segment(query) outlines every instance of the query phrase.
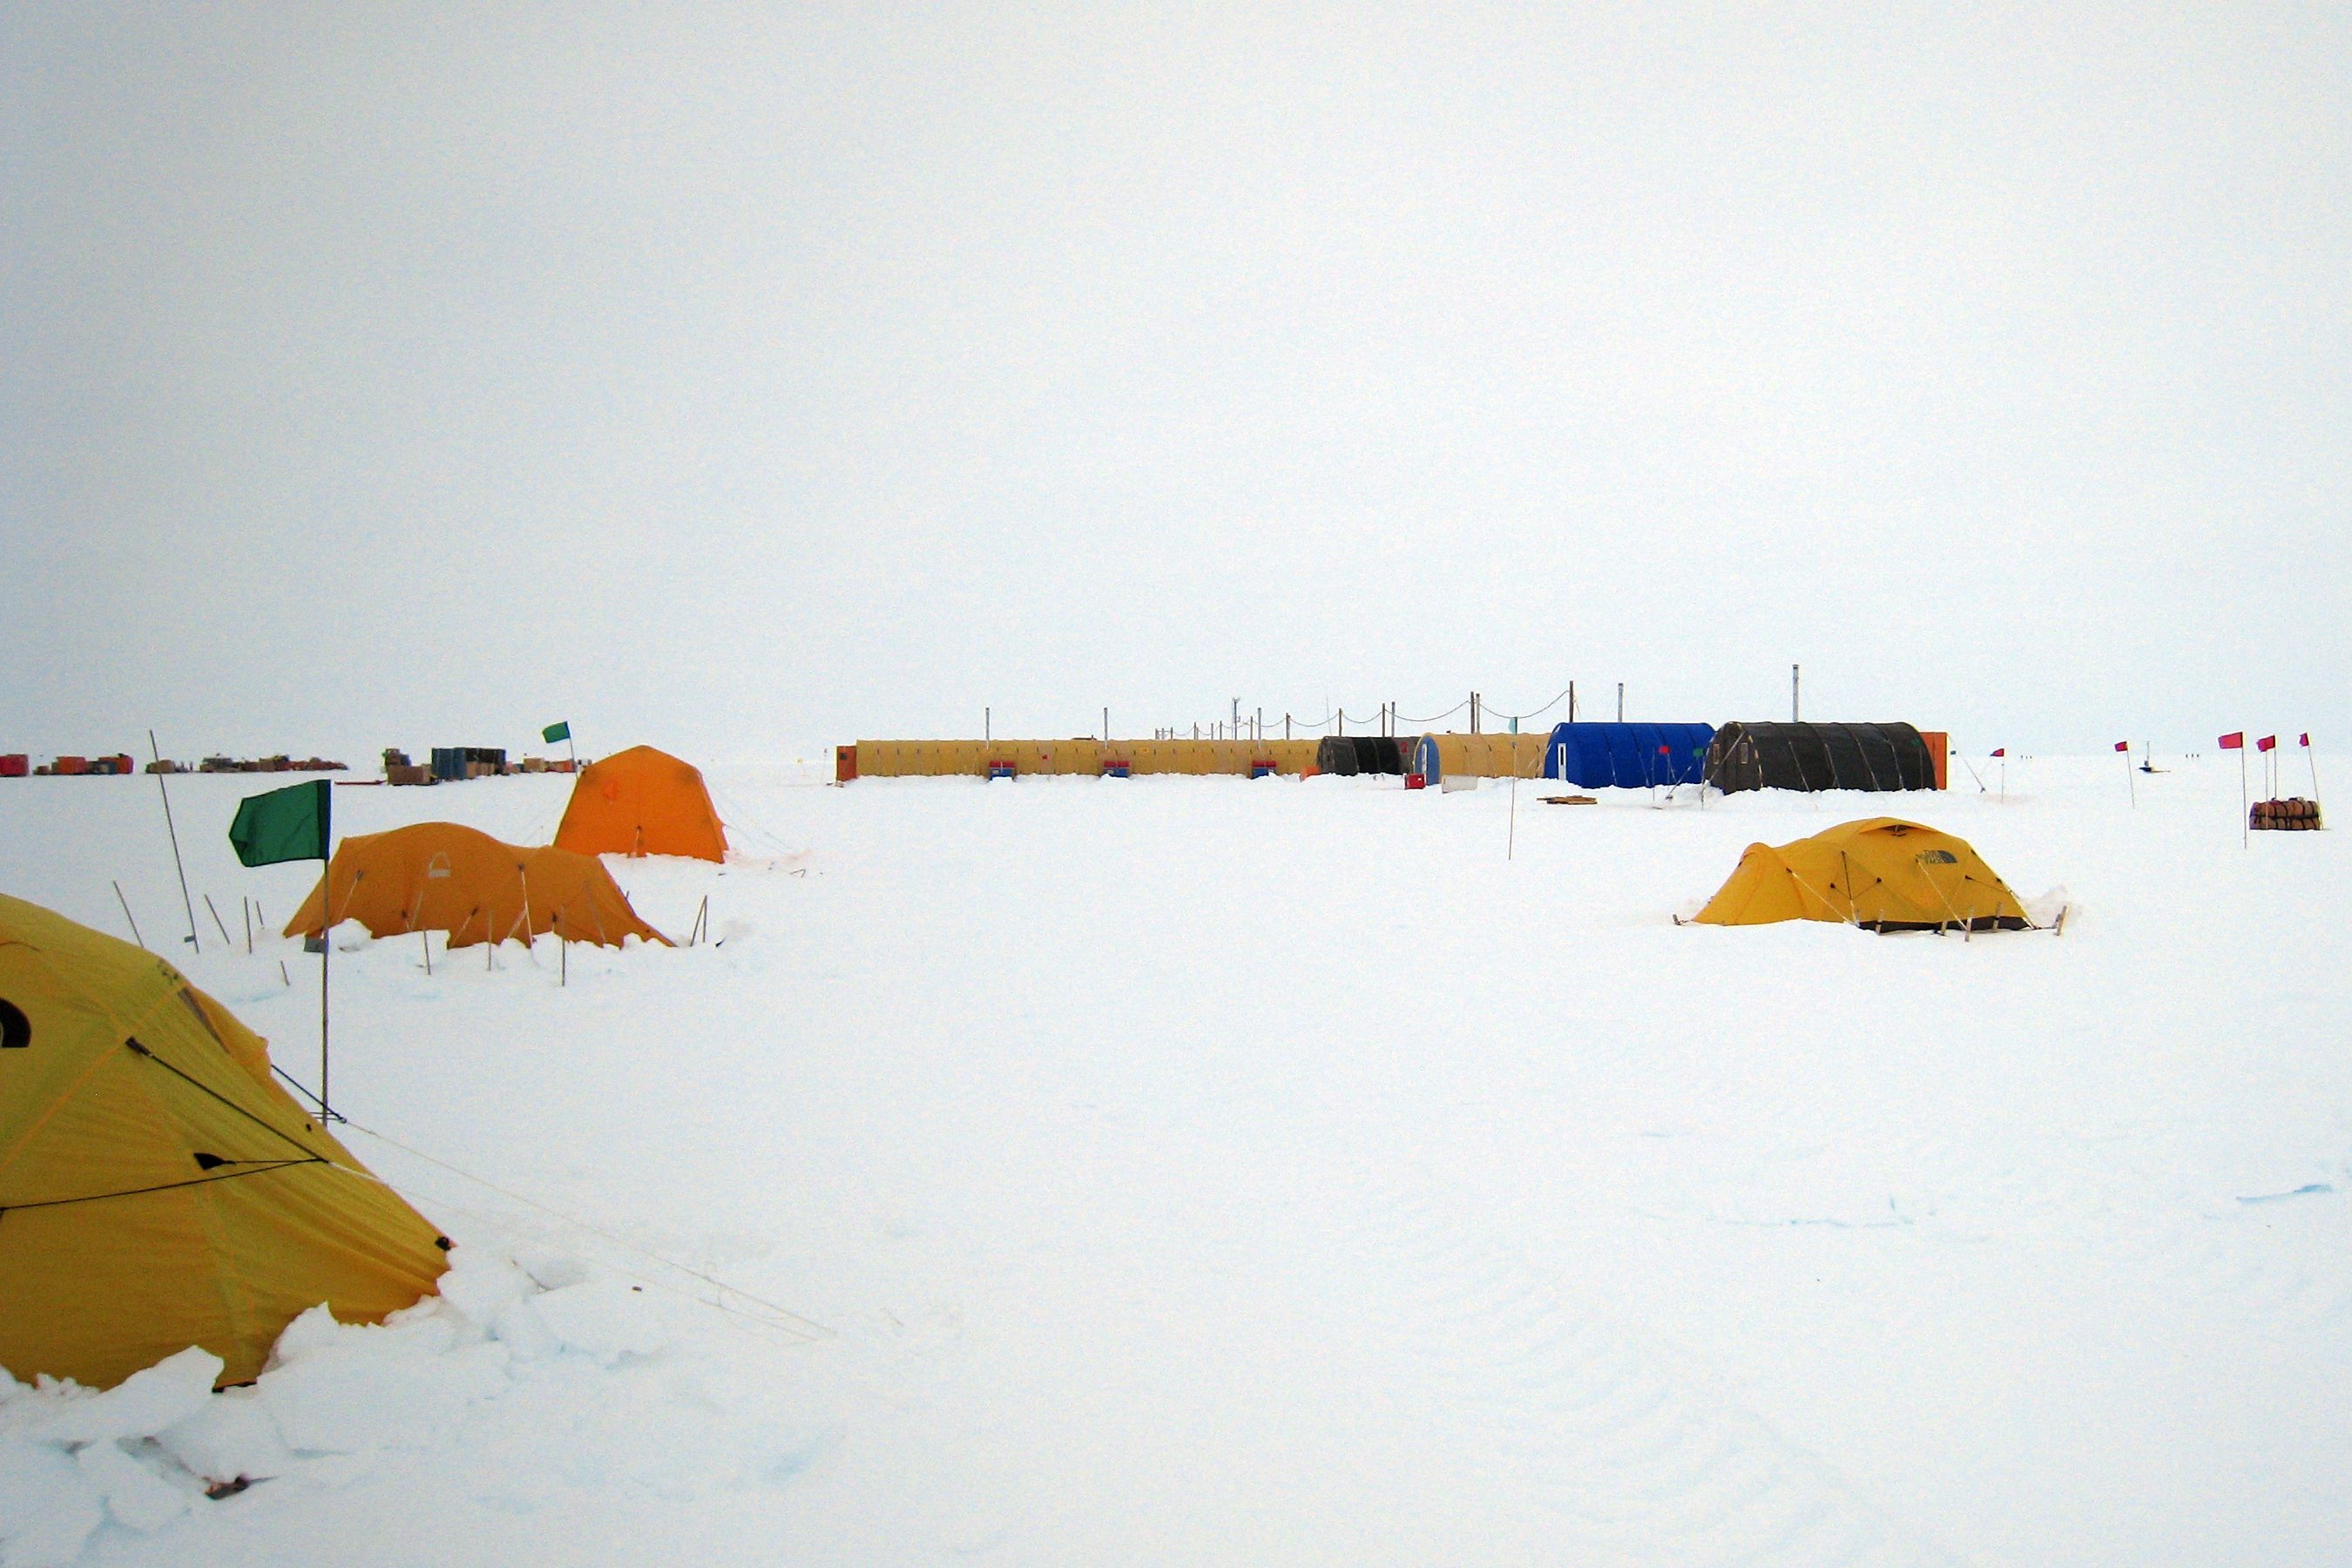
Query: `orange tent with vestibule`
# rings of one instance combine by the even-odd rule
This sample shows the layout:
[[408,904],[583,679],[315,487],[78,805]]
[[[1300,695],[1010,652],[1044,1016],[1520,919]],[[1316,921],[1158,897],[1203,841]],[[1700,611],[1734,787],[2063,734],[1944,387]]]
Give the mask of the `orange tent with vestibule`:
[[342,1322],[377,1321],[436,1291],[448,1246],[436,1228],[370,1173],[273,1080],[266,1043],[160,958],[32,904],[0,895],[0,1367],[25,1382],[43,1373],[103,1388],[194,1344],[223,1359],[219,1385],[256,1379],[287,1323],[323,1301]]
[[1698,923],[1745,925],[1801,919],[1861,925],[1877,931],[2030,929],[2033,926],[2016,897],[1965,840],[1924,826],[1885,816],[1846,823],[1808,838],[1778,847],[1750,844],[1731,877],[1695,920]]
[[583,854],[673,855],[723,862],[727,847],[724,832],[698,769],[653,747],[637,746],[592,763],[579,774],[554,840],[556,847]]
[[319,936],[325,905],[331,900],[333,924],[357,919],[377,938],[428,930],[446,931],[450,948],[553,932],[565,940],[618,947],[629,934],[667,945],[667,938],[639,918],[604,867],[593,858],[557,847],[514,847],[457,824],[436,822],[345,838],[336,848],[326,872],[283,933]]

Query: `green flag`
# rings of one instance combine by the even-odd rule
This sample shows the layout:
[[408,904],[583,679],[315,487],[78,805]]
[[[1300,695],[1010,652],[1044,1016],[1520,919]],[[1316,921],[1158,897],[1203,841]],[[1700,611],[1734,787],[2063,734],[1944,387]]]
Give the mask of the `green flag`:
[[229,839],[243,866],[252,867],[311,858],[325,860],[330,858],[331,781],[321,779],[245,798],[240,804],[229,830]]
[[545,728],[542,731],[543,742],[550,743],[561,741],[568,741],[571,737],[568,721],[561,721]]

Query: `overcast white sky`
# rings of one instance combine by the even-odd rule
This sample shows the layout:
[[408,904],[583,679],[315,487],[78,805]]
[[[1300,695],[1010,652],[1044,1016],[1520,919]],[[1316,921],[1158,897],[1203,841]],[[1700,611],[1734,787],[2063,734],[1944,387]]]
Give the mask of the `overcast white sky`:
[[1011,733],[1137,732],[1245,710],[1435,714],[1475,687],[1499,712],[1629,683],[1633,718],[1785,718],[1789,664],[1804,663],[1810,718],[1906,719],[1969,747],[2206,746],[2222,727],[2352,733],[2345,685],[2352,433],[2352,7],[1801,5],[438,5],[267,4],[14,5],[0,19],[0,750],[101,750],[160,731],[166,752],[530,743],[563,717],[594,752],[645,740],[705,761],[787,756],[863,736]]

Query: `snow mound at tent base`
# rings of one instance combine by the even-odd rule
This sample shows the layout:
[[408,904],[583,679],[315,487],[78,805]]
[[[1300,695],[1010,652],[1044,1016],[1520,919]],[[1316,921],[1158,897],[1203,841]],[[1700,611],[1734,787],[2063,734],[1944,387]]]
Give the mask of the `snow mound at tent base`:
[[596,1277],[585,1263],[556,1254],[525,1254],[518,1260],[460,1246],[439,1291],[377,1325],[342,1325],[321,1304],[298,1317],[279,1336],[268,1368],[254,1384],[214,1391],[221,1358],[192,1346],[102,1392],[42,1376],[28,1385],[0,1375],[0,1568],[46,1568],[76,1561],[106,1522],[144,1534],[167,1529],[194,1511],[233,1508],[253,1486],[341,1488],[365,1474],[383,1451],[432,1447],[454,1434],[474,1405],[500,1396],[530,1363],[583,1356],[606,1366],[664,1350],[670,1331],[642,1288]]

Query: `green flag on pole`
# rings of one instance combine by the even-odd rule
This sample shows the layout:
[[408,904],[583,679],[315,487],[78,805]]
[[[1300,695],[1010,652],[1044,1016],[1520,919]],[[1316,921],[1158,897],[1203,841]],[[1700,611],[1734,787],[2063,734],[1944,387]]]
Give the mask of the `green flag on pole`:
[[542,739],[544,742],[551,743],[560,741],[569,741],[571,737],[568,721],[560,721],[542,730]]
[[227,835],[241,863],[247,868],[302,859],[329,859],[331,851],[331,780],[320,779],[243,799]]

